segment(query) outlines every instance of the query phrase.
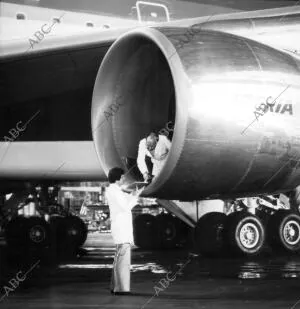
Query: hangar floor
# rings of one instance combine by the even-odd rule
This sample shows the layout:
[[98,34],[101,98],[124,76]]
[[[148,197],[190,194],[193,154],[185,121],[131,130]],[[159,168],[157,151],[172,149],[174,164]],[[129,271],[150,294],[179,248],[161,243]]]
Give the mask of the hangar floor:
[[[131,296],[112,296],[109,291],[109,284],[114,251],[110,235],[106,234],[91,233],[85,246],[86,254],[71,261],[65,261],[53,266],[45,265],[41,262],[24,258],[18,265],[8,267],[4,245],[1,246],[0,273],[0,307],[13,309],[18,308],[54,308],[126,308],[130,309],[171,308],[273,308],[300,309],[300,256],[289,257],[283,256],[273,256],[269,253],[262,257],[243,259],[222,258],[214,259],[207,259],[191,254],[185,250],[153,252],[144,250],[134,249],[132,257],[132,290],[135,294]],[[10,280],[17,277],[19,271],[19,275],[28,272],[25,280],[21,281],[19,285],[14,288],[8,284]],[[167,287],[166,278],[174,279]],[[168,270],[173,273],[167,275]],[[164,281],[164,286],[159,283]]]

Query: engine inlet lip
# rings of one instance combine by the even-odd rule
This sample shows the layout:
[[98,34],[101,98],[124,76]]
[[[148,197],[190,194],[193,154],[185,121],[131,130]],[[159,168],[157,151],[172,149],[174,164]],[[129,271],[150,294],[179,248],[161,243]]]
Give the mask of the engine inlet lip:
[[[101,84],[105,81],[105,71],[110,74],[108,69],[116,55],[132,40],[139,38],[144,38],[158,47],[168,64],[175,92],[175,123],[171,148],[166,162],[161,172],[145,189],[141,195],[145,197],[154,197],[158,191],[163,190],[163,186],[171,177],[175,169],[184,146],[186,136],[188,120],[188,103],[192,100],[190,88],[192,87],[191,83],[184,69],[180,58],[174,46],[168,38],[162,32],[164,28],[159,30],[147,27],[141,27],[132,30],[119,37],[110,47],[103,60],[97,75],[93,93],[92,106],[92,133],[97,154],[101,165],[106,175],[111,167],[105,159],[104,151],[107,149],[114,150],[115,144],[107,145],[107,135],[112,138],[112,126],[106,127],[105,130],[96,130],[102,120],[101,113],[106,105],[106,97],[101,94],[105,86]],[[109,87],[105,92],[110,91]],[[132,183],[132,178],[128,180]],[[114,157],[117,155],[114,152]]]

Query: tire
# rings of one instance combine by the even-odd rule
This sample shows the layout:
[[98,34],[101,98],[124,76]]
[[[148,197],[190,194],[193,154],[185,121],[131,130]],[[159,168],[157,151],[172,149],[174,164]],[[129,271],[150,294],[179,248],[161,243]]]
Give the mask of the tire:
[[133,225],[134,237],[134,239],[135,245],[141,248],[146,249],[156,249],[159,247],[158,228],[157,222],[155,217],[151,215],[147,214],[143,214],[138,216],[134,219]]
[[26,237],[27,244],[31,247],[40,248],[44,248],[50,245],[50,226],[48,222],[47,222],[43,219],[39,217],[29,217],[26,223],[26,228],[27,232]]
[[265,242],[265,230],[263,225],[260,219],[256,216],[249,213],[243,212],[237,212],[229,215],[227,219],[226,228],[226,240],[230,249],[237,255],[244,255],[251,256],[258,255],[263,249]]
[[178,242],[179,247],[190,248],[188,249],[193,249],[194,237],[194,228],[192,228],[184,222],[178,218],[176,218],[178,217],[174,218],[177,226]]
[[58,257],[74,257],[77,252],[79,247],[83,245],[87,237],[88,231],[85,224],[79,217],[73,216],[64,217],[55,215],[50,218],[51,231],[52,237],[52,249]]
[[284,210],[279,210],[270,218],[268,226],[268,239],[271,247],[277,250],[292,253],[296,253],[300,251],[300,216],[290,211]]
[[79,217],[75,216],[69,216],[65,217],[59,216],[51,216],[51,222],[52,230],[56,235],[56,239],[58,243],[63,243],[77,248],[83,245],[87,238],[88,233],[87,228],[85,224]]
[[52,215],[50,218],[51,238],[51,246],[53,257],[53,259],[56,259],[64,250],[65,244],[64,246],[64,241],[63,237],[64,233],[64,223],[63,225],[64,219],[65,218],[59,215]]
[[21,247],[32,248],[30,247],[39,248],[44,248],[50,244],[50,227],[48,223],[43,219],[39,217],[34,217],[26,218],[21,216],[15,218],[8,223],[5,230],[5,235],[8,246],[13,247]]
[[85,242],[87,238],[88,232],[87,228],[83,220],[80,218],[76,216],[69,216],[64,218],[63,222],[65,231],[65,236],[66,240],[77,248],[81,247]]
[[222,213],[216,212],[213,212],[206,214],[199,219],[195,228],[195,241],[196,251],[206,256],[217,256],[221,254],[223,250],[224,246],[224,229],[226,222],[226,215]]
[[27,223],[28,219],[23,217],[16,217],[10,221],[6,224],[5,231],[5,237],[8,247],[21,247],[25,246],[26,242],[26,235]]
[[175,248],[179,241],[179,227],[178,222],[172,215],[166,214],[161,214],[156,217],[158,228],[159,233],[158,237],[159,241],[159,248],[164,249],[170,249]]

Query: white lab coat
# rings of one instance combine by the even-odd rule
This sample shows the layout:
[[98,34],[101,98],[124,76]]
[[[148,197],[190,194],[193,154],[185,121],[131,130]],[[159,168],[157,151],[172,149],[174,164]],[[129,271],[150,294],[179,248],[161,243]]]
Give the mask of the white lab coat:
[[157,176],[163,167],[166,161],[171,147],[171,143],[166,136],[162,135],[159,135],[159,139],[153,153],[152,153],[147,149],[146,144],[146,138],[142,139],[139,144],[137,163],[139,169],[142,174],[149,171],[148,170],[145,160],[146,155],[150,157],[153,164],[153,168],[152,173],[153,176]]
[[110,211],[111,225],[111,230],[113,239],[116,244],[120,244],[129,243],[133,244],[133,230],[132,215],[131,210],[134,206],[138,204],[138,197],[127,193],[121,190],[120,186],[116,184],[110,184],[106,191],[106,196],[108,203]]

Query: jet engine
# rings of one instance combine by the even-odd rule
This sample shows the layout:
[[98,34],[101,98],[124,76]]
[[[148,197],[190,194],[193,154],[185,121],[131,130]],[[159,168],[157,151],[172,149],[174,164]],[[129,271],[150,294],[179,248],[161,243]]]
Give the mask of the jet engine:
[[139,141],[152,131],[159,131],[171,120],[174,124],[174,129],[171,149],[162,171],[143,192],[143,196],[175,200],[195,200],[270,194],[291,190],[300,183],[300,77],[300,71],[295,59],[286,53],[246,38],[218,31],[201,29],[201,24],[186,28],[141,28],[130,31],[115,41],[107,53],[99,69],[94,87],[92,107],[92,124],[93,138],[99,159],[106,173],[113,167],[117,166],[125,168],[128,183],[139,181],[140,177],[136,164]]

